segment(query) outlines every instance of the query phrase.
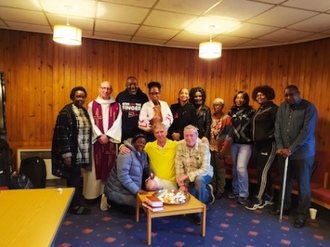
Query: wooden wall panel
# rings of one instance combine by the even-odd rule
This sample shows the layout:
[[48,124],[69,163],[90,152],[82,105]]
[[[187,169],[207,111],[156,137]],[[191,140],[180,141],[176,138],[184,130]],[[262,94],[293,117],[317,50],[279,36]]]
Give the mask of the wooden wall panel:
[[[98,95],[99,85],[102,81],[107,80],[113,84],[114,92],[114,98],[121,91],[125,89],[125,81],[128,76],[133,75],[137,77],[142,90],[147,93],[147,83],[153,80],[161,82],[162,86],[161,99],[167,101],[169,105],[177,102],[178,92],[182,87],[191,88],[197,86],[203,86],[207,93],[206,104],[212,108],[212,103],[215,97],[222,97],[226,101],[225,112],[231,107],[234,94],[240,90],[245,90],[250,94],[255,86],[266,84],[272,86],[276,92],[275,103],[280,104],[283,100],[283,90],[289,84],[296,84],[300,89],[301,95],[315,104],[319,113],[319,117],[317,125],[317,149],[321,151],[328,151],[330,143],[329,122],[329,101],[325,99],[325,95],[330,89],[329,83],[330,57],[330,38],[305,43],[274,47],[234,50],[224,50],[221,58],[213,60],[205,60],[198,58],[198,50],[168,48],[98,40],[84,39],[82,46],[76,47],[63,46],[52,41],[51,35],[5,30],[0,28],[0,71],[4,72],[7,92],[6,113],[8,130],[7,138],[14,150],[18,147],[27,146],[50,146],[56,117],[58,112],[65,104],[70,103],[69,95],[72,88],[80,85],[86,88],[88,95],[85,106]],[[257,109],[257,104],[251,100],[251,105]]]

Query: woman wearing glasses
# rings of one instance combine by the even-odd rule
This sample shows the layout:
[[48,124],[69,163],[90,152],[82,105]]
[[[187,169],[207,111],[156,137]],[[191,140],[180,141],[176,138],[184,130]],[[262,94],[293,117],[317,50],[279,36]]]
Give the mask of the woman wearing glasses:
[[143,105],[139,115],[139,128],[146,132],[147,143],[148,142],[156,140],[153,134],[153,128],[156,123],[162,122],[166,126],[166,130],[172,125],[173,121],[173,117],[170,109],[168,105],[165,101],[160,101],[160,96],[161,84],[155,81],[148,83],[149,95],[150,100]]

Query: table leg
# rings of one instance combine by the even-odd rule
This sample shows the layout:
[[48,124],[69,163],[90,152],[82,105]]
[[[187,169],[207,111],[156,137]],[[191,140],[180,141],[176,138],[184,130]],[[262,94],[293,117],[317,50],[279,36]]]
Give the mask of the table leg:
[[147,244],[150,245],[151,245],[151,238],[152,222],[151,213],[153,213],[149,210],[147,210]]
[[139,216],[140,206],[142,203],[139,196],[137,196],[136,199],[136,222],[139,222]]
[[203,204],[203,207],[201,215],[201,223],[200,232],[201,236],[205,237],[206,229],[206,206],[207,205]]

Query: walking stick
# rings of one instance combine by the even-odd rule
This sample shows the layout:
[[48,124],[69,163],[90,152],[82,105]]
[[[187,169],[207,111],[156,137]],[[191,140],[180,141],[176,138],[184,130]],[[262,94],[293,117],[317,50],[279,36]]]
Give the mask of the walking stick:
[[282,190],[281,203],[280,212],[280,216],[278,221],[281,222],[282,222],[283,211],[284,205],[285,192],[286,186],[287,175],[288,163],[288,159],[290,158],[286,157],[285,161],[284,172],[283,179]]

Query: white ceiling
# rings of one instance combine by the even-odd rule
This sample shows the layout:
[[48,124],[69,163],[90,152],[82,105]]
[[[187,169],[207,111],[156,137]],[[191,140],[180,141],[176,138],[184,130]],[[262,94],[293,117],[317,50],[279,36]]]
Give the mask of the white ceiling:
[[[82,29],[83,37],[98,39],[172,47],[193,48],[197,49],[200,42],[208,41],[212,32],[213,41],[223,42],[223,49],[235,49],[256,47],[273,46],[285,44],[296,43],[330,37],[330,0],[205,0],[0,0],[0,28],[5,29],[18,30],[52,34],[54,24],[66,24],[68,16],[71,25]],[[210,29],[209,25],[216,26]]]

